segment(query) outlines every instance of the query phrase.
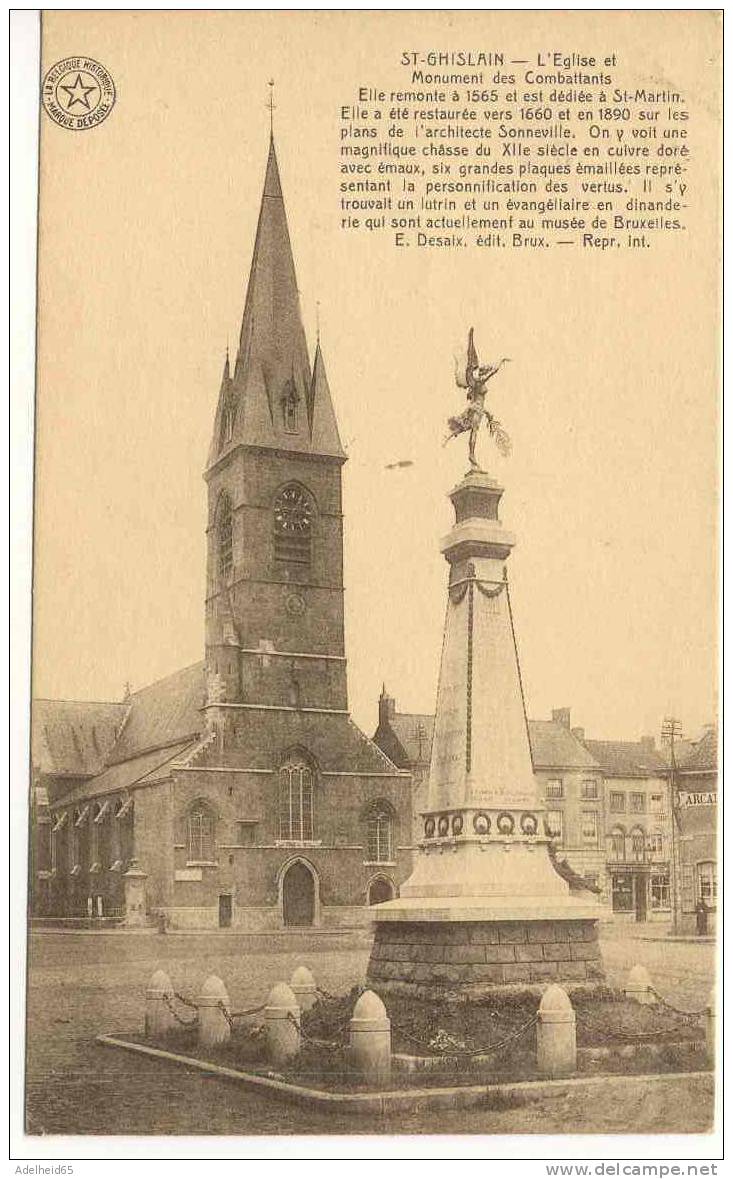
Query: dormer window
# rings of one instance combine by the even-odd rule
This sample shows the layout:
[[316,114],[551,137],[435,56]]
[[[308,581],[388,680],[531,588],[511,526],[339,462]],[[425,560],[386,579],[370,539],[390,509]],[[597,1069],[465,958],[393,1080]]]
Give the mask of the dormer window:
[[226,396],[222,413],[220,445],[223,447],[232,441],[237,408],[236,399],[231,393]]
[[283,426],[285,432],[293,434],[297,433],[299,425],[299,404],[300,398],[297,390],[292,380],[289,380],[282,398]]

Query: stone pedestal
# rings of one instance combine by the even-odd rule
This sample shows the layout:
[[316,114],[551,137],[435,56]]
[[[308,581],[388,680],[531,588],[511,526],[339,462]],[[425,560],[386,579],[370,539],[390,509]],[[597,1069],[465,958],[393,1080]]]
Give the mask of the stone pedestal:
[[147,919],[146,882],[149,875],[140,869],[136,859],[132,859],[128,871],[123,874],[125,894],[125,914],[124,925],[132,927],[146,926]]
[[399,898],[374,907],[375,939],[366,981],[377,990],[397,990],[420,997],[481,996],[498,988],[544,986],[552,982],[592,986],[604,979],[596,929],[604,909],[591,897],[573,895],[550,861],[544,806],[534,777],[506,564],[515,540],[497,517],[502,487],[482,471],[471,471],[451,493],[457,521],[441,546],[450,567],[447,607],[423,832],[410,878],[402,885]]
[[377,925],[366,980],[380,992],[405,994],[428,1000],[439,998],[480,998],[499,989],[542,988],[555,981],[568,986],[596,985],[603,977],[596,921],[582,919],[552,921],[385,922]]

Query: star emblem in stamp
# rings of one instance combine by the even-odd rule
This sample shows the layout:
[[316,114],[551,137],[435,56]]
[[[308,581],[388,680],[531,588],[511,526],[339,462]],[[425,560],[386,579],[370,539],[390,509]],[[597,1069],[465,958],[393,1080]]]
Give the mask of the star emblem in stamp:
[[71,130],[91,129],[104,121],[113,108],[116,98],[115,86],[111,76],[105,67],[93,59],[81,56],[66,58],[56,63],[47,71],[42,84],[42,104],[47,114],[58,126]]

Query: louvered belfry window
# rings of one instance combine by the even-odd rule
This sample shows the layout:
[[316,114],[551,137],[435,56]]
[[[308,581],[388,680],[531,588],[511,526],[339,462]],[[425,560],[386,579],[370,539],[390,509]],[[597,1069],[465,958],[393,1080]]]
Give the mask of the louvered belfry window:
[[227,495],[222,495],[218,507],[217,518],[218,563],[220,576],[224,579],[228,578],[232,571],[233,565],[233,523],[231,501]]
[[312,499],[306,490],[297,484],[290,484],[280,491],[275,500],[273,517],[274,529],[274,552],[276,562],[307,567],[311,562],[314,507]]
[[312,768],[303,760],[294,758],[287,761],[280,771],[280,802],[279,825],[280,839],[289,842],[305,842],[312,841],[314,828],[313,815],[313,793],[314,777]]

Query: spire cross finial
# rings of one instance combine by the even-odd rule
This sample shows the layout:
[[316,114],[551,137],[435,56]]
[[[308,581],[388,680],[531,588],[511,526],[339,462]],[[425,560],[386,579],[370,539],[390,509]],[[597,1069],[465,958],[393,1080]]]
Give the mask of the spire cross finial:
[[270,114],[270,131],[272,137],[273,131],[273,113],[275,108],[274,99],[274,86],[275,84],[272,78],[268,83],[270,90],[268,102],[268,106]]

